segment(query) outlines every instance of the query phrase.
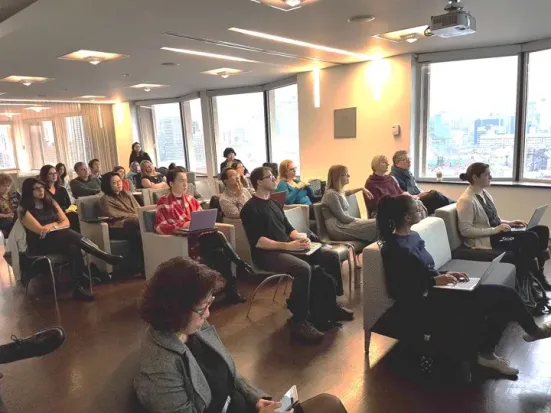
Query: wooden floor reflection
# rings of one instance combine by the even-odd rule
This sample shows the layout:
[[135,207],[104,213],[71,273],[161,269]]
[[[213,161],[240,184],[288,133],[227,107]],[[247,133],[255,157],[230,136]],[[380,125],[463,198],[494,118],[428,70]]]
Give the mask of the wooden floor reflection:
[[[245,318],[246,304],[232,307],[215,307],[209,321],[215,325],[233,356],[241,373],[257,385],[275,396],[282,395],[293,383],[298,386],[301,397],[305,399],[321,392],[330,392],[340,397],[350,413],[358,412],[381,413],[525,413],[551,412],[551,340],[531,344],[523,343],[519,327],[511,326],[501,344],[500,353],[510,358],[522,371],[517,381],[478,376],[474,384],[468,387],[428,383],[400,368],[401,359],[394,349],[395,341],[374,334],[368,361],[365,355],[360,289],[346,299],[356,312],[356,320],[329,334],[321,346],[304,346],[291,341],[285,325],[288,314],[284,308],[284,296],[280,292],[276,303],[272,302],[273,289],[268,288],[260,294],[249,319]],[[136,313],[136,300],[144,284],[144,280],[125,280],[95,288],[96,301],[92,303],[78,303],[71,300],[69,291],[61,289],[58,312],[46,279],[33,282],[27,296],[8,273],[6,265],[0,262],[0,342],[8,342],[11,335],[25,336],[48,326],[61,325],[67,333],[67,342],[59,351],[46,357],[0,366],[4,377],[0,382],[0,392],[10,413],[65,413],[86,412],[90,401],[98,395],[103,383],[125,356],[139,345],[144,328]],[[239,284],[242,293],[251,294],[255,285]]]

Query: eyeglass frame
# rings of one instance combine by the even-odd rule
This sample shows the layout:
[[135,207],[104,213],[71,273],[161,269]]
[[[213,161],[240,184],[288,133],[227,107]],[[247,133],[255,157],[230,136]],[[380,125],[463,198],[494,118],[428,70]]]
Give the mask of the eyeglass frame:
[[198,309],[192,309],[192,313],[193,312],[197,314],[202,318],[207,310],[208,310],[213,303],[215,299],[215,296],[211,296],[211,297],[203,309],[196,310]]

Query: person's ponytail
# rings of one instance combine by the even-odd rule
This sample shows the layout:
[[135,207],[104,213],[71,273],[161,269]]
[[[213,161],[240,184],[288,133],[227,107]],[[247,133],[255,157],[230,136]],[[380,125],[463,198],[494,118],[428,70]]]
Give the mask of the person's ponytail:
[[393,196],[385,195],[379,200],[377,208],[377,222],[378,238],[379,242],[384,243],[389,239],[396,227],[396,223],[394,217],[394,213],[396,200]]

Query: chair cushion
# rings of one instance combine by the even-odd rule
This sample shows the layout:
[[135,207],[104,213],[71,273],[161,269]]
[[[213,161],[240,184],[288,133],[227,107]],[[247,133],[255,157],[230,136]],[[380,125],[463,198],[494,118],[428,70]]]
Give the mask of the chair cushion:
[[85,199],[81,199],[79,203],[79,216],[81,220],[86,221],[97,219],[98,216],[100,216],[100,197],[95,196]]
[[[490,264],[489,262],[472,261],[464,260],[458,260],[454,259],[438,269],[441,271],[453,271],[464,272],[473,277],[480,277],[486,270]],[[495,269],[484,283],[485,284],[503,285],[515,289],[516,269],[514,265],[506,263],[499,263]]]
[[435,216],[443,219],[446,227],[448,239],[450,246],[451,250],[453,251],[463,245],[463,240],[459,232],[458,225],[458,218],[457,213],[456,204],[454,203],[438,209],[435,212]]
[[164,189],[166,190],[162,190],[152,191],[151,196],[152,194],[152,200],[154,204],[157,204],[160,198],[164,195],[168,193],[168,189]]
[[357,218],[361,218],[361,214],[357,200],[356,194],[354,194],[347,197],[347,200],[349,204],[349,208],[348,213],[353,217]]
[[147,232],[155,232],[155,229],[154,229],[156,221],[156,210],[151,210],[149,211],[144,211],[143,217],[144,221],[145,228]]
[[450,261],[452,257],[448,239],[444,222],[442,219],[434,217],[427,217],[412,227],[412,230],[418,232],[421,237],[425,242],[425,247],[434,259],[436,268],[438,268]]
[[330,245],[331,249],[339,255],[339,258],[341,262],[347,260],[349,257],[349,250],[346,246],[338,245]]
[[66,257],[61,254],[33,254],[28,252],[24,252],[26,253],[19,254],[29,260],[33,261],[42,257],[47,257],[51,260],[52,264],[52,265],[56,266],[66,264],[68,261]]
[[364,248],[370,244],[370,242],[362,241],[358,240],[354,240],[352,241],[346,241],[347,243],[352,245],[355,251],[355,254],[360,254],[363,250]]
[[[453,251],[452,252],[452,258],[458,260],[484,261],[490,261],[492,260],[503,252],[498,250],[480,249],[473,249],[464,245],[463,245]],[[508,262],[505,256],[502,262]]]

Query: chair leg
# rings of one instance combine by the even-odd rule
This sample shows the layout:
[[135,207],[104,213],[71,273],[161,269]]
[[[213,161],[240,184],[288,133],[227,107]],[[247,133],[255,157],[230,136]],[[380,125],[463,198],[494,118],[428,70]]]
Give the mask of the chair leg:
[[90,263],[91,259],[90,255],[86,253],[85,255],[89,278],[90,292],[92,295],[93,293],[93,286],[91,270]]
[[277,282],[276,287],[274,291],[273,299],[274,303],[279,289],[280,284],[283,278],[284,277],[280,277]]
[[352,261],[350,255],[350,253],[348,257],[349,276],[349,298],[353,297],[352,296],[352,284],[353,274],[354,272],[352,266]]
[[248,318],[257,293],[263,286],[269,282],[274,279],[279,279],[287,277],[292,278],[290,275],[286,274],[276,274],[266,278],[266,279],[261,282],[255,290],[251,298],[246,316]]
[[289,279],[287,278],[285,282],[285,288],[283,294],[286,295],[288,288],[289,283]]

